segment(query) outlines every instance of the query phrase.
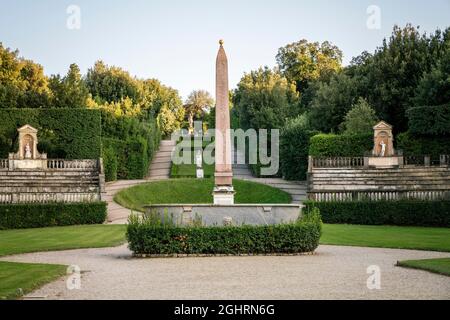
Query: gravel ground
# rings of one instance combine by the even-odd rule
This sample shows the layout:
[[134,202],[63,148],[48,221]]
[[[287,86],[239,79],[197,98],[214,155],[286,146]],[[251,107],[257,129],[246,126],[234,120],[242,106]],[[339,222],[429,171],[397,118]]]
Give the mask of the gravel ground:
[[[240,299],[450,299],[450,277],[438,275],[423,271],[402,268],[393,266],[399,260],[437,258],[450,256],[446,253],[390,249],[333,246],[320,246],[315,255],[291,256],[228,257],[194,258],[140,259],[131,258],[131,254],[126,245],[114,248],[73,250],[67,251],[36,253],[5,257],[0,260],[23,262],[52,263],[80,266],[82,272],[81,279],[81,288],[77,290],[66,290],[66,278],[62,278],[43,287],[30,294],[28,298],[44,297],[48,299]],[[367,268],[372,265],[380,266],[381,273],[381,289],[369,290],[366,284],[368,277]]]

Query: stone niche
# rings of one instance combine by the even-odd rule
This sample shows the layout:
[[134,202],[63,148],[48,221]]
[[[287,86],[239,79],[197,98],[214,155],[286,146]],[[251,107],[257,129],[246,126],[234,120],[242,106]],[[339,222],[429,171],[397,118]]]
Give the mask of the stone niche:
[[19,139],[19,148],[17,153],[9,153],[10,168],[15,169],[46,169],[47,163],[47,155],[44,153],[40,154],[37,149],[38,141],[37,134],[38,130],[27,124],[18,129]]
[[387,123],[383,121],[381,121],[373,127],[374,133],[374,146],[372,152],[372,156],[368,158],[368,163],[369,167],[378,167],[382,168],[397,167],[400,165],[401,159],[400,157],[396,156],[395,151],[393,145],[393,136],[392,131],[393,127]]

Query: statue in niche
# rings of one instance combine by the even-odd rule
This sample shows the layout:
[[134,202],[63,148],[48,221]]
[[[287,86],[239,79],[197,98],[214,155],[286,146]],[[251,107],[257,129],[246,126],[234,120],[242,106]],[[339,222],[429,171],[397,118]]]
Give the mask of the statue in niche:
[[386,150],[386,142],[385,144],[384,140],[381,140],[380,144],[381,148],[380,156],[383,157],[385,156]]
[[27,143],[25,146],[25,159],[31,159],[32,157],[31,147],[30,146],[28,142]]

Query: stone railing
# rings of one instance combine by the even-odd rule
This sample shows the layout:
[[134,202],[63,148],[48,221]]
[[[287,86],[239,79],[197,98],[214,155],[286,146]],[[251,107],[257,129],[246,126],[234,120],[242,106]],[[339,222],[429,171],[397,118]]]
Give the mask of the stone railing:
[[0,203],[47,203],[56,202],[60,203],[87,202],[94,202],[100,200],[100,194],[96,193],[4,193],[0,195]]
[[7,159],[0,159],[0,170],[4,169],[8,169],[9,167],[9,160]]
[[337,201],[361,201],[365,200],[376,201],[384,200],[388,201],[406,199],[435,200],[450,200],[450,190],[437,190],[433,191],[351,191],[347,192],[343,191],[309,192],[308,196],[309,200],[324,202]]
[[97,160],[76,160],[54,159],[50,159],[48,160],[47,161],[47,168],[51,170],[57,170],[76,169],[80,169],[84,170],[89,169],[94,170],[99,168],[99,161]]
[[312,168],[342,168],[346,167],[351,168],[360,167],[364,167],[365,163],[364,161],[364,157],[323,157],[325,158],[320,157],[316,158],[317,157],[309,157],[309,166],[312,170]]

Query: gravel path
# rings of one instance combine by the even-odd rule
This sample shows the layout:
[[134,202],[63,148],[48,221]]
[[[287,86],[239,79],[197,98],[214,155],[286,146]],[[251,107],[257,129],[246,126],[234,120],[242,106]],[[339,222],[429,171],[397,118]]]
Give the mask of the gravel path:
[[[181,258],[159,259],[133,259],[126,245],[114,248],[72,250],[68,251],[35,253],[4,257],[0,260],[26,262],[73,264],[81,266],[81,290],[66,290],[66,278],[62,278],[35,291],[30,296],[41,296],[50,299],[240,299],[450,299],[450,277],[438,275],[423,271],[402,268],[393,266],[399,260],[435,258],[450,256],[446,253],[390,249],[332,246],[320,246],[315,255],[274,257],[270,256],[246,257]],[[368,276],[366,268],[371,265],[378,265],[381,270],[381,290],[368,290],[366,283]]]

